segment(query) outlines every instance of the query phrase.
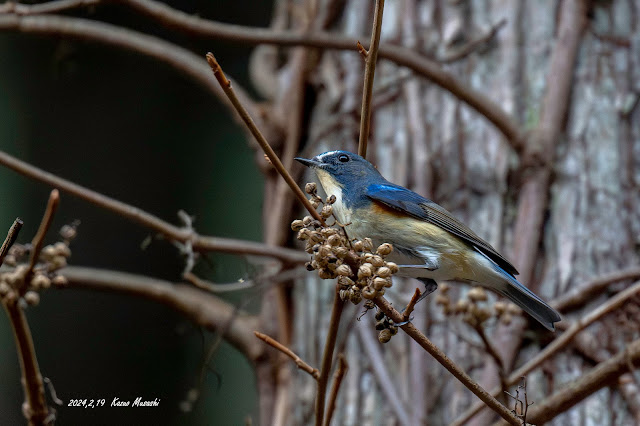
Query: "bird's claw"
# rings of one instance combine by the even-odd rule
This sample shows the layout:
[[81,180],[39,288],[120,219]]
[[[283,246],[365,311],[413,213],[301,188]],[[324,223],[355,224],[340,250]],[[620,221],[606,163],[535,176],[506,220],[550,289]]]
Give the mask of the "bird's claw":
[[399,323],[394,323],[393,325],[397,327],[400,327],[409,323],[413,320],[413,317],[411,315],[408,319]]

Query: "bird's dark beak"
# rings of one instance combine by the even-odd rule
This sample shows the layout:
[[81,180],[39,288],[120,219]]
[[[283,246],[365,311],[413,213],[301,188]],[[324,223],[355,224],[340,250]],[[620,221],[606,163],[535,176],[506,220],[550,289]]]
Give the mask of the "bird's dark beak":
[[319,162],[315,158],[311,159],[307,159],[299,157],[296,157],[295,160],[299,162],[308,167],[315,168],[319,168],[323,166],[323,163]]

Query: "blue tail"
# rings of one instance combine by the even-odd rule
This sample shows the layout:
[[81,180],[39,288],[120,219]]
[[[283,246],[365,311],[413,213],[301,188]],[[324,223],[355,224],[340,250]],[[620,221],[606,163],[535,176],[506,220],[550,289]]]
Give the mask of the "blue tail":
[[519,282],[516,278],[509,274],[497,265],[495,267],[505,281],[505,286],[493,287],[496,291],[510,300],[534,318],[550,331],[555,331],[554,323],[561,320],[559,313],[551,307],[539,297]]

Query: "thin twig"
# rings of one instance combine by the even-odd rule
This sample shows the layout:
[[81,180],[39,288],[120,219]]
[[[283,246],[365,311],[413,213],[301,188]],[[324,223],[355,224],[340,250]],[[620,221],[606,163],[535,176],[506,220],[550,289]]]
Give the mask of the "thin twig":
[[344,301],[341,300],[339,293],[340,288],[337,283],[336,285],[330,322],[325,343],[317,389],[315,410],[316,418],[315,422],[316,426],[322,426],[323,422],[325,406],[325,400],[328,380],[332,364],[333,356],[340,320],[344,305]]
[[61,406],[65,403],[65,402],[58,398],[52,381],[48,377],[44,377],[44,384],[46,384],[51,398],[56,405]]
[[[532,359],[509,376],[506,380],[507,386],[513,386],[519,381],[521,377],[525,376],[566,346],[578,333],[596,321],[619,308],[631,298],[640,293],[640,282],[621,292],[572,324],[566,331],[547,346]],[[453,422],[449,426],[460,426],[465,424],[484,407],[482,404],[476,404],[466,411]],[[501,389],[497,387],[491,390],[491,394],[494,396],[500,395]]]
[[[292,170],[294,159],[298,153],[303,136],[303,130],[307,124],[304,117],[309,58],[313,56],[309,50],[304,48],[297,48],[292,51],[291,58],[286,66],[287,71],[282,72],[288,76],[278,90],[283,94],[278,97],[278,102],[272,106],[273,116],[286,117],[282,126],[285,134],[284,145],[280,146],[280,158],[285,170]],[[278,176],[268,175],[266,185],[272,185],[275,191],[271,192],[266,188],[264,193],[271,193],[262,209],[270,213],[264,217],[265,241],[275,245],[286,245],[291,231],[289,225],[293,208],[294,193],[290,191],[286,180],[280,180]],[[309,26],[314,21],[310,18]]]
[[[305,101],[308,95],[306,88],[310,64],[317,53],[303,47],[299,47],[289,52],[287,64],[277,70],[277,59],[265,66],[257,66],[258,73],[271,81],[266,87],[277,86],[280,94],[271,106],[272,116],[284,132],[279,149],[280,158],[285,170],[291,170],[303,138],[304,130],[308,124],[305,120]],[[262,210],[270,213],[263,216],[264,241],[273,245],[286,245],[291,233],[289,225],[294,207],[295,193],[291,191],[287,182],[275,174],[267,174],[265,185],[265,204]],[[262,302],[262,317],[265,321],[264,328],[277,332],[278,341],[290,346],[293,323],[290,296],[282,284],[270,289],[264,296]],[[280,386],[279,383],[288,383],[291,373],[284,363],[277,362],[277,371],[273,373],[280,380],[275,384],[276,392],[261,393],[261,401],[273,398],[271,405],[273,415],[265,418],[265,423],[278,424],[285,424],[290,422],[293,393],[287,391],[287,386]],[[317,4],[312,2],[308,4],[303,22],[297,30],[305,33],[317,25],[324,25],[317,18]],[[286,13],[283,7],[275,12],[272,25],[277,27],[286,25]],[[262,48],[262,51],[269,50],[275,53],[275,47]],[[287,78],[276,78],[278,72]]]
[[101,0],[59,0],[55,1],[50,1],[45,3],[29,5],[17,3],[10,1],[0,5],[0,13],[14,13],[21,16],[52,13],[59,12],[76,8],[96,5],[102,2]]
[[337,398],[340,388],[343,379],[348,369],[348,364],[345,357],[343,353],[338,354],[338,365],[334,374],[334,378],[331,390],[329,396],[329,400],[325,417],[325,421],[324,426],[329,426],[335,409]]
[[253,280],[241,280],[224,284],[214,283],[203,279],[190,272],[183,274],[183,279],[184,279],[200,289],[214,293],[218,293],[233,292],[253,288],[255,284]]
[[[459,367],[440,349],[435,345],[410,322],[401,326],[403,330],[466,387],[487,405],[509,423],[515,426],[520,426],[521,423],[517,417],[513,415],[509,409],[503,405],[476,382]],[[387,300],[382,297],[373,298],[375,304],[392,320],[397,323],[402,323],[402,314],[393,308]]]
[[224,284],[214,283],[200,278],[190,272],[183,275],[184,279],[199,288],[214,293],[219,293],[232,292],[252,288],[262,288],[273,283],[280,283],[290,281],[301,277],[308,272],[305,268],[299,267],[271,273],[261,274],[253,279],[243,280]]
[[192,230],[175,226],[138,208],[109,197],[52,174],[13,157],[4,152],[0,151],[0,164],[5,166],[23,175],[57,188],[68,193],[119,215],[153,230],[171,240],[183,242],[191,241],[193,248],[199,251],[217,251],[235,254],[255,255],[275,258],[287,263],[303,263],[308,261],[308,256],[300,251],[250,241],[204,236],[199,235]]
[[[25,401],[23,405],[23,413],[29,425],[41,425],[49,421],[50,412],[46,403],[43,378],[40,372],[30,328],[23,310],[20,305],[20,297],[4,297],[3,302],[11,324],[15,340],[22,373],[22,381],[25,394]],[[16,218],[2,246],[4,250],[8,250],[17,237],[23,222]],[[45,213],[43,223],[50,221]],[[52,213],[51,209],[47,208],[47,213]],[[41,224],[40,230],[44,229]]]
[[40,425],[45,424],[50,414],[49,409],[46,403],[43,379],[39,369],[37,358],[29,325],[23,310],[19,305],[17,298],[12,301],[4,304],[9,317],[15,339],[22,372],[22,381],[25,394],[25,401],[23,405],[23,413],[29,424],[30,425]]
[[[367,52],[364,77],[360,125],[360,130],[358,150],[359,155],[366,158],[367,148],[367,144],[370,130],[371,104],[375,71],[378,54],[380,40],[382,21],[384,6],[384,0],[376,0],[373,25],[370,46]],[[361,48],[361,43],[357,43]]]
[[632,342],[610,359],[600,363],[591,370],[586,373],[581,374],[579,378],[561,387],[552,395],[536,404],[527,414],[527,422],[534,424],[544,424],[559,414],[566,411],[598,390],[615,383],[622,374],[629,372],[630,367],[640,367],[640,339]]
[[579,286],[574,286],[573,289],[558,297],[549,304],[559,311],[565,313],[568,311],[578,309],[586,303],[591,301],[608,288],[612,284],[619,281],[628,280],[636,280],[640,278],[640,267],[632,267],[596,278],[591,281]]
[[368,55],[368,52],[360,42],[361,41],[357,41],[356,46],[357,51],[360,53],[364,60],[366,60]]
[[[476,332],[480,338],[483,344],[485,350],[491,357],[494,361],[497,367],[502,391],[507,392],[509,384],[506,377],[506,373],[503,362],[498,352],[495,347],[490,341],[486,334],[482,324],[477,323],[472,327]],[[495,394],[493,393],[491,394],[495,397],[499,397],[500,393]]]
[[32,247],[28,266],[24,276],[24,286],[26,287],[30,281],[33,270],[39,258],[42,247],[44,243],[44,239],[51,225],[54,216],[60,201],[59,191],[57,189],[53,189],[50,194],[47,206],[38,230],[32,241]]
[[466,57],[481,47],[485,46],[493,40],[501,28],[503,28],[507,23],[507,19],[503,18],[497,23],[486,33],[455,50],[444,57],[438,59],[438,62],[445,63],[451,63],[457,61]]
[[576,321],[561,335],[552,342],[534,358],[532,359],[509,376],[508,381],[509,385],[516,384],[520,377],[524,376],[540,365],[552,355],[562,348],[566,346],[573,337],[590,325],[599,320],[608,314],[618,309],[622,306],[630,299],[640,294],[640,281],[621,292],[587,314],[583,316]]
[[379,389],[386,399],[392,414],[401,426],[409,426],[412,424],[409,415],[409,411],[401,399],[400,389],[394,381],[389,368],[385,364],[384,358],[380,343],[375,338],[370,328],[361,323],[357,325],[359,341],[362,346],[362,351],[370,361],[372,373],[378,384]]
[[[116,292],[139,297],[161,303],[179,312],[196,324],[212,331],[221,331],[225,339],[233,346],[246,356],[248,360],[254,362],[265,353],[261,345],[257,343],[252,331],[260,326],[257,317],[241,313],[234,314],[235,309],[233,305],[212,294],[204,292],[190,285],[175,283],[139,275],[116,271],[93,268],[69,266],[60,271],[68,281],[68,286],[72,288],[83,288],[103,291]],[[226,327],[229,318],[235,314],[235,320]]]
[[0,266],[2,265],[7,254],[8,254],[9,250],[16,240],[19,232],[23,226],[23,222],[20,218],[16,218],[13,223],[9,230],[6,238],[0,248]]
[[421,291],[417,287],[409,303],[404,310],[403,314],[402,312],[403,321],[408,321],[410,317],[410,316],[419,300],[421,295]]
[[318,220],[321,224],[325,225],[325,222],[307,198],[296,182],[291,176],[282,163],[279,158],[266,139],[257,127],[253,120],[236,95],[231,85],[231,83],[226,77],[222,69],[212,53],[210,51],[206,56],[207,61],[220,86],[250,131],[269,159],[273,166],[283,178],[299,200],[314,218]]
[[265,334],[261,333],[257,331],[254,331],[255,336],[274,348],[278,350],[293,360],[297,367],[311,375],[314,379],[318,380],[320,376],[320,373],[318,369],[312,367],[303,360],[296,354],[290,349],[285,346],[276,340]]

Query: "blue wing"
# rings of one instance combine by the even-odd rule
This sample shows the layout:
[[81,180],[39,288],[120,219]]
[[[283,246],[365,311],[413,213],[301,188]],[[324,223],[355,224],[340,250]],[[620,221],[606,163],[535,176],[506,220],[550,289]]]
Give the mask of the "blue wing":
[[366,196],[375,202],[378,202],[412,217],[429,222],[455,235],[469,243],[492,260],[509,274],[517,276],[518,272],[514,266],[488,243],[479,237],[469,228],[458,220],[449,212],[434,202],[423,197],[416,193],[398,185],[390,184],[372,184],[366,190]]

